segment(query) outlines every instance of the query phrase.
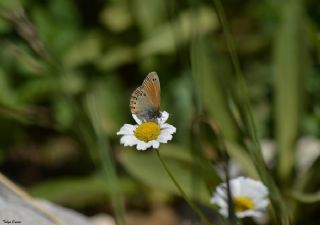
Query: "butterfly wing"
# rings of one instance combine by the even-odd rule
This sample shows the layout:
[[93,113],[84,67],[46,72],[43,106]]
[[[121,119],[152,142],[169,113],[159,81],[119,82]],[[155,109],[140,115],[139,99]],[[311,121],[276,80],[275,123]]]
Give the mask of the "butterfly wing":
[[132,93],[130,101],[130,105],[131,113],[137,115],[138,118],[144,121],[154,120],[155,118],[159,117],[160,111],[159,113],[160,107],[160,84],[158,76],[155,72],[152,72],[148,74],[143,83],[140,87],[136,88],[134,92]]
[[160,109],[160,91],[161,93],[160,87],[160,83],[159,78],[156,72],[153,72],[149,73],[143,82],[142,86],[145,90],[147,92],[147,96],[149,99],[149,101],[154,108],[159,111]]

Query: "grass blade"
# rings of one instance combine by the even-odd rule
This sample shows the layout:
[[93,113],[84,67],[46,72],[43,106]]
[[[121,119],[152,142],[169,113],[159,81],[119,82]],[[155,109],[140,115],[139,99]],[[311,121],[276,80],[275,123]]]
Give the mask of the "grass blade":
[[222,4],[220,0],[214,0],[215,7],[225,36],[227,48],[228,48],[234,68],[238,82],[237,84],[239,89],[239,102],[238,106],[241,108],[238,110],[242,112],[242,119],[246,129],[245,132],[249,137],[245,137],[244,143],[246,146],[250,155],[252,161],[258,173],[260,178],[265,184],[269,189],[270,193],[270,197],[277,219],[281,224],[285,225],[290,223],[289,215],[285,204],[278,188],[275,183],[275,182],[267,169],[262,156],[261,147],[252,113],[250,106],[250,101],[248,91],[240,65],[234,41],[230,32],[228,24],[226,20],[225,13]]
[[303,20],[303,9],[299,0],[293,0],[288,3],[283,5],[283,17],[279,29],[277,38],[276,36],[274,61],[275,65],[274,77],[275,93],[275,103],[276,137],[278,145],[278,172],[279,178],[282,182],[287,183],[292,171],[294,163],[294,151],[299,129],[299,115],[300,113],[303,88],[303,76],[305,75],[304,68],[306,64],[305,59],[306,48],[305,35]]

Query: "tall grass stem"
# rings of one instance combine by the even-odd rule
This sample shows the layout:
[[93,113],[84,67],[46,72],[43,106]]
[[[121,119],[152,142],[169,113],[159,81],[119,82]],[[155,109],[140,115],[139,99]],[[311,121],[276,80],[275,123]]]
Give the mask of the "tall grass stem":
[[156,153],[157,156],[166,172],[174,184],[180,192],[189,205],[198,215],[205,225],[213,225],[206,217],[196,205],[192,201],[180,185],[174,177],[173,175],[162,158],[159,152],[159,150],[155,149]]

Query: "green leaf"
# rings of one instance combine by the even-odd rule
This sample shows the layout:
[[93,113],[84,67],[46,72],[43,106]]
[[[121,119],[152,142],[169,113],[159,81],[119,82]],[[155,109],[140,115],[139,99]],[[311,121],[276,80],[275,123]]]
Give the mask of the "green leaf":
[[138,55],[142,57],[146,57],[155,54],[166,54],[174,52],[176,49],[177,45],[181,45],[191,40],[193,32],[193,27],[197,21],[197,32],[200,34],[204,34],[216,29],[218,26],[217,19],[214,12],[211,9],[204,7],[198,9],[194,12],[190,10],[188,10],[180,14],[178,18],[170,23],[166,23],[160,26],[153,30],[152,35],[141,43],[137,48]]
[[99,36],[96,34],[92,33],[87,35],[79,40],[74,42],[70,48],[65,54],[62,61],[66,68],[69,68],[81,65],[87,63],[91,63],[96,61],[100,57],[102,45]]
[[295,191],[294,190],[291,194],[293,198],[294,197],[297,200],[304,203],[315,203],[320,202],[320,191],[319,191],[315,193],[303,193]]
[[134,50],[130,47],[126,46],[123,46],[119,47],[114,47],[108,50],[105,54],[101,56],[101,59],[97,61],[96,66],[100,69],[109,71],[125,64],[127,64],[133,61],[134,61],[135,54],[134,56]]
[[23,102],[32,102],[46,99],[51,97],[52,95],[53,94],[58,92],[59,88],[59,82],[57,78],[50,77],[46,76],[47,77],[38,77],[31,80],[27,81],[21,86],[17,92],[20,101]]
[[68,101],[67,101],[63,98],[58,97],[53,103],[53,107],[55,119],[57,122],[56,126],[60,129],[65,130],[63,129],[67,129],[71,127],[73,122],[75,118],[74,114],[74,110]]
[[[169,109],[174,113],[170,113],[169,123],[174,123],[179,131],[175,135],[175,140],[181,143],[185,143],[186,138],[190,135],[190,131],[191,127],[193,110],[192,95],[190,91],[192,87],[192,80],[189,73],[182,76],[178,76],[174,79],[170,81],[169,86],[165,87],[166,88],[161,94],[161,109]],[[182,113],[176,113],[178,112],[184,112]]]
[[153,0],[134,0],[131,6],[132,7],[134,8],[133,12],[138,25],[144,36],[150,36],[153,32],[155,27],[157,27],[162,24],[165,19],[165,4],[163,1]]
[[212,46],[208,45],[208,40],[204,39],[193,40],[191,55],[191,59],[193,71],[192,71],[195,83],[195,87],[198,95],[198,99],[201,106],[206,110],[207,110],[211,118],[213,118],[219,125],[223,133],[227,140],[235,140],[238,135],[238,130],[228,106],[228,100],[226,94],[223,89],[223,85],[219,81],[219,65],[215,63],[216,61],[212,52]]
[[[107,79],[103,80],[99,80],[98,82],[94,83],[94,87],[92,91],[87,95],[86,107],[91,109],[97,116],[98,121],[96,121],[102,129],[103,134],[107,134],[113,137],[120,128],[125,120],[125,115],[129,115],[128,98],[124,96],[125,91],[123,91],[120,85],[118,78],[115,76],[110,75]],[[126,109],[127,107],[127,111],[122,109]]]
[[80,19],[77,14],[76,8],[72,1],[58,0],[50,2],[47,8],[40,4],[35,4],[30,13],[31,17],[33,20],[38,31],[40,38],[44,43],[47,48],[49,48],[49,51],[55,55],[61,56],[61,53],[65,52],[69,47],[77,38],[79,34],[78,26]]
[[9,77],[6,74],[1,68],[0,70],[0,104],[3,104],[9,106],[13,106],[18,103],[17,102],[16,96],[14,90],[11,88],[10,81]]
[[[181,146],[167,144],[160,147],[160,150],[162,157],[177,181],[187,194],[187,195],[192,196],[194,185],[194,181],[197,185],[197,194],[198,200],[205,204],[209,205],[210,193],[208,191],[204,182],[204,176],[211,176],[213,183],[217,185],[220,181],[216,175],[214,170],[203,171],[199,165],[198,177],[192,177],[192,166],[193,160],[189,150]],[[179,194],[179,192],[163,168],[154,151],[152,150],[142,152],[138,152],[132,149],[123,149],[120,156],[121,162],[127,170],[131,174],[150,186],[165,190],[175,194]]]
[[17,91],[18,95],[20,101],[25,102],[31,102],[38,101],[46,99],[53,99],[57,96],[61,95],[61,89],[67,94],[71,95],[75,95],[82,91],[85,86],[85,82],[81,74],[77,73],[74,71],[68,71],[60,77],[46,76],[39,76],[29,80],[25,81]]
[[294,161],[294,152],[297,137],[299,132],[300,118],[300,114],[304,89],[304,82],[306,74],[306,63],[307,56],[306,31],[305,27],[302,1],[296,0],[292,0],[283,4],[283,8],[282,19],[276,39],[274,60],[275,66],[274,76],[275,94],[275,108],[276,130],[276,137],[278,145],[278,174],[283,182],[287,182],[292,172]]
[[253,163],[252,162],[247,152],[238,145],[234,144],[236,143],[228,142],[226,145],[227,150],[232,159],[239,163],[241,167],[242,170],[249,176],[253,178],[258,178],[258,175]]
[[[91,176],[87,177],[68,177],[56,179],[52,179],[48,181],[44,181],[37,184],[29,188],[29,193],[35,197],[42,198],[61,204],[66,205],[72,207],[81,208],[99,203],[103,203],[109,199],[109,195],[112,191],[109,186],[102,177],[98,176]],[[134,193],[137,189],[137,185],[131,180],[127,178],[122,178],[120,182],[120,186],[125,193]]]
[[119,0],[116,4],[111,4],[105,8],[102,12],[100,16],[101,21],[106,27],[115,32],[121,32],[129,28],[132,24],[133,19],[131,15],[129,10],[129,6],[128,6],[122,2],[119,5]]
[[18,7],[21,7],[20,0],[3,0],[0,2],[0,6],[2,9],[0,10],[5,10],[14,9]]

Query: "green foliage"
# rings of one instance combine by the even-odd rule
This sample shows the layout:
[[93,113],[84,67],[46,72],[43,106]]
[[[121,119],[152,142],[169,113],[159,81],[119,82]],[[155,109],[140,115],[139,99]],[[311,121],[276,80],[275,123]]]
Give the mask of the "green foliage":
[[[188,195],[192,195],[192,190],[193,182],[197,183],[197,200],[206,205],[209,204],[210,193],[206,186],[205,182],[210,183],[216,183],[220,182],[220,179],[211,168],[200,168],[206,162],[200,162],[197,166],[198,170],[197,171],[199,176],[195,177],[192,177],[192,164],[195,163],[190,152],[185,146],[166,145],[161,148],[161,154],[163,159],[165,160],[168,167],[176,178],[178,182],[183,188]],[[145,183],[151,186],[158,187],[164,190],[178,194],[179,192],[164,171],[157,157],[155,152],[152,151],[144,153],[138,154],[135,152],[123,150],[120,156],[121,161],[127,170],[136,177],[143,181]]]
[[[206,206],[210,206],[210,197],[215,187],[225,178],[218,175],[227,154],[238,167],[236,172],[261,180],[268,186],[272,203],[269,224],[312,224],[312,219],[319,208],[319,154],[304,171],[298,167],[297,142],[307,134],[319,139],[320,134],[319,33],[319,15],[313,11],[318,1],[289,0],[284,2],[270,1],[249,1],[241,3],[215,0],[211,2],[178,0],[171,2],[157,0],[111,1],[83,1],[61,0],[38,1],[30,0],[19,1],[3,0],[0,4],[0,91],[0,155],[1,169],[15,180],[26,186],[34,196],[41,197],[82,210],[90,206],[102,204],[112,204],[118,223],[123,224],[125,201],[130,206],[134,198],[146,197],[149,193],[141,193],[141,188],[164,191],[172,201],[176,196],[185,197],[172,182],[153,151],[140,152],[121,146],[116,133],[124,123],[134,124],[128,105],[131,93],[139,85],[148,72],[157,71],[161,81],[161,109],[170,112],[169,123],[178,128],[170,144],[162,144],[159,149],[162,158],[179,184],[193,200]],[[275,153],[268,162],[262,158],[267,150],[261,143],[265,139],[273,140]]]
[[[73,177],[65,177],[57,179],[52,179],[49,181],[44,181],[37,184],[30,188],[29,191],[32,195],[47,199],[54,202],[81,209],[82,207],[93,206],[97,204],[105,204],[109,199],[109,197],[112,192],[111,188],[105,182],[101,176],[92,176],[88,177],[83,177],[79,178]],[[137,184],[132,181],[132,179],[122,178],[120,182],[124,193],[129,196],[134,192],[140,190]]]
[[278,158],[279,162],[278,167],[278,172],[282,182],[287,182],[292,172],[294,164],[294,146],[299,133],[300,120],[305,88],[305,80],[308,75],[306,70],[308,67],[307,43],[304,14],[302,10],[302,1],[294,1],[290,1],[289,7],[284,7],[282,15],[283,16],[275,43],[275,54],[274,58],[275,62],[274,82],[275,90],[276,135],[278,146]]

